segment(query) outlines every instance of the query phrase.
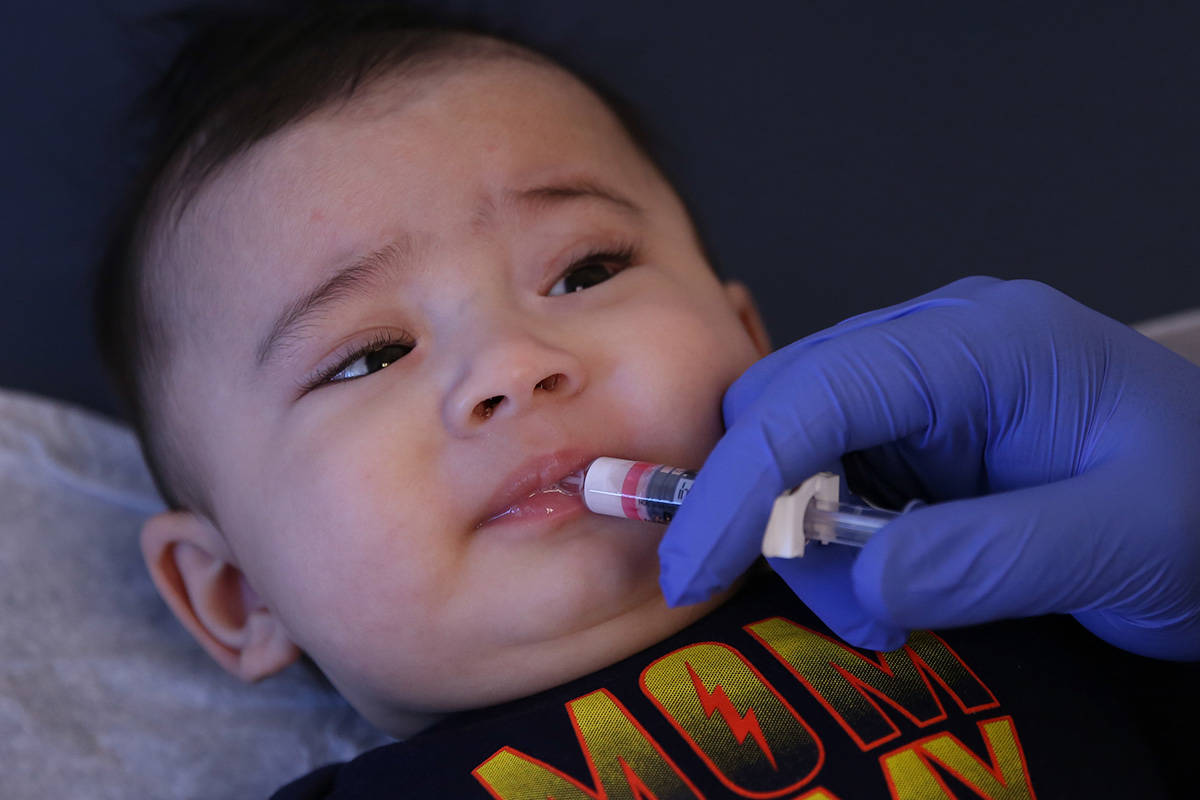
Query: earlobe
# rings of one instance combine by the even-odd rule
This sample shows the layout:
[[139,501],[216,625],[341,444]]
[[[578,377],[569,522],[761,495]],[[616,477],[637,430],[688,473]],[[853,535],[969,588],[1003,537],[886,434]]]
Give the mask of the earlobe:
[[221,534],[204,518],[187,511],[169,511],[153,516],[143,526],[141,536],[142,551],[152,578],[159,592],[180,622],[216,661],[228,671],[246,681],[255,681],[280,671],[299,657],[299,652],[276,615],[262,603],[236,564]]
[[760,356],[764,357],[772,351],[769,336],[753,298],[747,286],[739,281],[728,281],[723,283],[723,288],[730,304],[738,316],[745,330],[752,340]]

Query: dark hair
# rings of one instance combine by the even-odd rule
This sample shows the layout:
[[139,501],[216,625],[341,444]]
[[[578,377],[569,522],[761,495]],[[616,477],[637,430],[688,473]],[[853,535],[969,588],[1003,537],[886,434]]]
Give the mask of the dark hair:
[[[156,229],[182,212],[191,198],[220,167],[261,140],[331,104],[351,99],[356,91],[384,75],[406,74],[462,59],[516,57],[558,66],[559,62],[514,42],[503,32],[474,19],[437,15],[400,6],[313,2],[283,11],[232,12],[219,8],[198,8],[161,18],[193,31],[162,78],[142,101],[153,121],[150,150],[133,184],[102,259],[95,295],[96,330],[101,354],[142,443],[147,462],[164,499],[173,509],[200,504],[182,454],[160,422],[162,387],[154,385],[170,341],[164,299],[145,267],[147,248]],[[596,80],[574,73],[608,105],[649,160],[657,166],[648,136],[628,107]]]

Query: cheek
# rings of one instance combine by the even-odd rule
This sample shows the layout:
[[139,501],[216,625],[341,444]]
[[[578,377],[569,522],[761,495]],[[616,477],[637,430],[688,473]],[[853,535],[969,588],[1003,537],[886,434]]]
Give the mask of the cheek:
[[724,431],[720,405],[725,391],[757,358],[753,345],[732,313],[725,308],[679,296],[635,311],[616,330],[622,331],[612,350],[617,360],[612,376],[619,394],[644,424],[657,426],[652,440],[671,443],[671,451],[690,457],[685,466],[699,466]]
[[[318,434],[297,438],[298,444],[277,448],[259,473],[271,477],[258,481],[245,518],[252,533],[243,560],[252,584],[274,605],[303,648],[318,652],[354,646],[358,642],[396,637],[400,609],[424,609],[438,606],[456,558],[455,542],[442,528],[454,498],[421,467],[421,433],[396,424],[394,413],[377,420],[369,402],[350,416],[348,425],[320,425]],[[412,631],[411,620],[425,615],[409,615],[406,630]]]

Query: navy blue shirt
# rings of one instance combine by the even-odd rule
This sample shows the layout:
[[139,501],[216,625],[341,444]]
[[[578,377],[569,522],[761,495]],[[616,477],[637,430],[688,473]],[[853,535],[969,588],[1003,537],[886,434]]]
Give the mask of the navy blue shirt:
[[346,764],[327,766],[279,790],[276,800],[376,797],[535,800],[722,798],[1043,798],[1109,796],[1147,798],[1185,796],[1198,774],[1187,743],[1200,741],[1196,680],[1200,666],[1151,661],[1119,651],[1092,637],[1067,616],[1007,622],[937,633],[915,632],[905,647],[888,654],[852,648],[837,640],[777,577],[757,575],[732,600],[670,639],[596,673],[518,701],[453,716],[409,740],[377,748]]

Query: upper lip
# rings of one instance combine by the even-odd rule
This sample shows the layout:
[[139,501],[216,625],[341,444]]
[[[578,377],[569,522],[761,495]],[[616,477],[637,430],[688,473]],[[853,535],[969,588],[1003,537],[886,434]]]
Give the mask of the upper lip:
[[561,450],[530,458],[508,474],[498,485],[485,507],[489,511],[479,520],[481,525],[538,491],[552,486],[567,475],[584,467],[595,458],[578,450]]

